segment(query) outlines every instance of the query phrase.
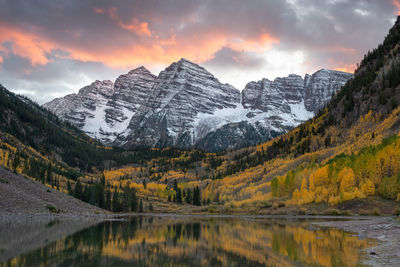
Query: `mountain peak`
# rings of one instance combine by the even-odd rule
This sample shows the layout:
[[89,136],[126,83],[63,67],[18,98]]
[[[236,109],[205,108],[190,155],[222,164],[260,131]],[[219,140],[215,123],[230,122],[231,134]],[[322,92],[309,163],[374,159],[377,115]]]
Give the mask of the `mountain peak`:
[[113,85],[113,82],[110,80],[96,80],[90,85],[101,85],[99,86],[104,85]]
[[147,73],[151,73],[148,69],[143,66],[140,66],[140,67],[133,69],[128,72],[128,74],[132,74]]
[[188,62],[186,63],[196,64],[191,61],[185,58],[181,58],[178,62]]
[[197,64],[185,58],[181,58],[180,60],[175,63],[179,64],[181,66],[189,66],[197,68],[204,69],[204,68]]
[[93,97],[92,94],[96,94],[99,93],[108,96],[112,95],[114,91],[113,88],[114,84],[112,81],[108,80],[97,80],[95,81],[89,85],[84,87],[79,90],[78,95],[83,96]]

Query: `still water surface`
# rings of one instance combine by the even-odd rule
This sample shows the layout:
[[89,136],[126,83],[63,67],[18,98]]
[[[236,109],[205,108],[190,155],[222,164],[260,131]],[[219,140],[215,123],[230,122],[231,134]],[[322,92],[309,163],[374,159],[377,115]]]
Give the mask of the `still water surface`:
[[0,266],[134,266],[361,266],[362,255],[361,251],[367,247],[374,245],[374,240],[360,240],[356,235],[336,229],[317,227],[308,221],[264,219],[178,216],[140,216],[129,218],[125,220],[106,221],[44,245],[37,249],[8,260]]

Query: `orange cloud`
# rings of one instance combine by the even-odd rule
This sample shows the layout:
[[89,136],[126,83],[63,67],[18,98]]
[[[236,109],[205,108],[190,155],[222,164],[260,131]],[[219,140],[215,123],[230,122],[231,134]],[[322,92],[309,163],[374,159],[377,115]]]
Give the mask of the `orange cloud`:
[[397,0],[392,0],[393,5],[398,9],[397,14],[398,15],[400,15],[400,2]]
[[[100,62],[112,68],[119,67],[127,68],[134,67],[145,62],[150,67],[170,63],[184,57],[198,63],[204,62],[213,58],[215,53],[224,47],[229,47],[236,50],[256,52],[265,52],[271,49],[274,44],[278,44],[280,40],[266,33],[261,34],[257,37],[247,39],[241,38],[231,33],[216,29],[208,29],[202,32],[177,36],[173,31],[169,35],[161,37],[155,34],[151,34],[147,24],[134,19],[132,24],[124,24],[119,26],[126,29],[139,32],[147,37],[138,41],[129,40],[122,44],[117,42],[106,45],[102,45],[97,43],[92,45],[79,41],[82,37],[79,32],[76,33],[66,30],[67,34],[71,35],[71,42],[63,42],[47,36],[45,31],[34,34],[25,30],[0,23],[0,49],[3,42],[10,42],[11,47],[10,52],[22,57],[29,59],[32,65],[45,64],[50,60],[45,56],[56,49],[68,52],[68,58],[81,61],[90,62],[88,61]],[[110,11],[115,20],[118,18],[115,11]],[[102,14],[102,9],[97,9],[93,11]],[[104,10],[108,15],[109,10]]]
[[[24,58],[28,58],[33,65],[41,64],[41,65],[45,64],[49,61],[46,56],[46,53],[50,53],[54,46],[52,43],[47,42],[41,38],[29,33],[23,32],[4,25],[0,25],[0,44],[7,41],[12,44],[11,48],[13,53]],[[2,47],[2,48],[3,52],[11,52]]]
[[104,9],[100,8],[93,8],[93,11],[98,14],[102,14],[106,11]]
[[[165,39],[159,41],[160,44],[165,46],[170,45],[174,45],[178,44],[176,42],[176,38],[175,34],[172,33],[172,34],[169,38]],[[158,39],[158,36],[156,36],[156,39]]]
[[355,69],[356,69],[356,65],[352,64],[347,65],[341,66],[334,68],[334,70],[345,72],[352,73],[354,73]]
[[278,38],[274,37],[267,33],[264,33],[254,39],[235,39],[227,44],[227,46],[235,50],[243,50],[251,52],[264,52],[268,50],[272,49],[273,45],[275,44],[279,44],[279,41],[280,42]]
[[131,23],[127,24],[126,24],[118,17],[116,8],[112,8],[108,10],[108,14],[110,18],[117,22],[118,25],[122,28],[130,31],[139,35],[144,35],[150,37],[151,35],[147,22],[141,22],[137,19],[136,18],[132,19]]

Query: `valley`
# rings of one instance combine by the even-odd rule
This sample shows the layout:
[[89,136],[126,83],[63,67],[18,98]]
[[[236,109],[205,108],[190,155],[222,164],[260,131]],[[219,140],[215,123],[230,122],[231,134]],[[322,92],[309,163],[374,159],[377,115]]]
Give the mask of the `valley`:
[[[262,35],[255,37],[249,28],[242,37],[217,32],[218,27],[204,27],[216,40],[205,47],[194,29],[184,35],[193,37],[199,48],[174,50],[183,37],[178,35],[191,23],[202,25],[212,18],[202,17],[212,9],[197,8],[197,13],[175,22],[167,31],[157,31],[166,18],[150,23],[138,16],[130,20],[119,17],[118,8],[87,6],[85,12],[94,16],[89,24],[94,26],[100,18],[109,23],[101,30],[119,26],[100,38],[80,41],[94,50],[111,39],[113,45],[134,39],[128,50],[104,49],[93,59],[88,51],[59,47],[92,31],[69,31],[64,25],[53,32],[65,34],[63,41],[57,42],[33,34],[39,27],[34,26],[25,32],[8,37],[0,22],[0,90],[0,266],[128,266],[132,264],[141,266],[399,266],[400,259],[400,15],[395,21],[381,43],[367,52],[359,62],[349,62],[358,52],[355,44],[371,40],[355,32],[346,38],[347,46],[334,43],[348,29],[339,23],[344,17],[361,16],[359,24],[368,24],[371,13],[361,9],[365,3],[339,19],[330,15],[332,8],[350,1],[332,1],[316,18],[337,22],[324,28],[316,22],[300,31],[291,24],[284,28],[276,27],[276,31],[291,31],[285,38],[274,34],[262,24]],[[283,1],[292,11],[284,21],[302,22],[309,14],[295,1]],[[19,72],[33,81],[22,80],[9,86]],[[325,31],[331,31],[325,48],[320,42]],[[32,87],[43,85],[40,92],[50,94],[42,98]],[[48,18],[62,15],[60,4]],[[119,40],[113,34],[120,31],[130,33]],[[232,78],[232,84],[245,84],[241,88],[224,82],[226,77]],[[292,46],[291,38],[299,38],[296,50]],[[302,76],[291,70],[310,70]],[[75,93],[65,89],[80,84]],[[16,75],[3,74],[11,68]],[[107,80],[98,79],[104,73]],[[181,8],[191,10],[190,4]],[[391,5],[400,7],[396,0]],[[41,99],[40,105],[32,99]],[[142,66],[147,60],[149,68]]]
[[[326,213],[363,214],[399,214],[400,185],[398,180],[400,153],[399,125],[398,90],[397,66],[398,48],[395,44],[400,35],[397,22],[382,45],[366,55],[355,75],[316,116],[292,130],[268,142],[240,149],[230,149],[218,152],[208,152],[198,148],[158,147],[125,149],[101,145],[101,140],[92,140],[69,122],[75,122],[57,111],[62,121],[45,109],[3,89],[2,144],[0,161],[3,166],[102,208],[114,211],[196,212],[217,213],[246,213],[277,214],[281,213],[322,214]],[[97,105],[112,105],[107,99],[99,99],[90,94],[110,95],[117,99],[123,97],[113,92],[112,82],[98,82],[81,90],[79,94],[53,100],[54,107],[63,106],[68,110],[77,110],[70,98],[87,99],[80,104],[96,111]],[[219,90],[236,92],[231,86],[222,85],[204,69],[184,59],[168,68],[158,77],[166,77],[180,68],[187,69],[180,79],[187,79],[198,82],[195,70],[213,81],[215,87],[222,86]],[[258,88],[272,88],[276,85],[266,86],[270,81],[265,80],[261,82],[248,84],[242,95],[244,111],[251,106],[262,109],[263,91]],[[140,77],[137,85],[145,91],[151,87],[148,82],[157,78],[142,67],[118,78],[115,88],[127,88],[126,79],[136,75]],[[353,210],[340,204],[357,199],[367,199],[376,197],[394,201],[391,211],[378,205]],[[215,115],[230,117],[224,110],[231,110],[238,118],[239,91],[230,98],[221,98],[220,106],[210,118],[215,121]],[[302,95],[287,95],[283,103],[303,103],[306,110],[310,100],[303,101]],[[302,84],[295,81],[302,77],[293,75],[286,78],[274,80],[275,84]],[[311,80],[317,80],[318,75],[306,76],[304,83],[309,85]],[[147,106],[137,106],[138,110],[148,109],[147,114],[157,114]],[[158,94],[174,96],[171,92],[161,90]],[[168,104],[157,103],[161,111],[173,101]],[[235,140],[235,137],[227,137],[225,132],[220,138]],[[144,103],[156,103],[150,98]],[[38,122],[45,126],[37,129]],[[154,115],[137,115],[143,118]],[[293,88],[292,93],[302,92]],[[31,138],[39,134],[42,138]],[[279,107],[286,110],[286,104]],[[238,129],[232,125],[226,128]],[[321,208],[311,208],[315,204]],[[330,93],[324,92],[325,97]]]

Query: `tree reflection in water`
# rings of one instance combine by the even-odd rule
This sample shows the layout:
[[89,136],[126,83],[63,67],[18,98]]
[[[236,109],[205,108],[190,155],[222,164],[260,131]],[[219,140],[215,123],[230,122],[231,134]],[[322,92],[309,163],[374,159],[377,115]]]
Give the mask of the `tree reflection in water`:
[[337,229],[325,228],[318,228],[305,221],[280,221],[268,219],[260,219],[254,220],[239,218],[205,218],[185,216],[169,217],[170,216],[154,217],[137,216],[123,221],[108,221],[84,230],[42,247],[32,252],[19,256],[4,263],[0,266],[140,266],[294,266],[299,264],[318,266],[358,266],[360,262],[360,250],[375,244],[373,240],[359,240],[357,236]]

